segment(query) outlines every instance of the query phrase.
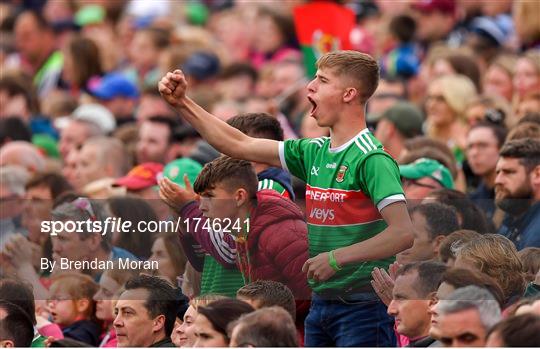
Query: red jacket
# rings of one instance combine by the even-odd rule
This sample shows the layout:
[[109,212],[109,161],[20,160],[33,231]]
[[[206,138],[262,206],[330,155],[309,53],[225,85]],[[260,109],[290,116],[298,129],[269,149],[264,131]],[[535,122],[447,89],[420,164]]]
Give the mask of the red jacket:
[[[307,275],[301,270],[303,265],[308,258],[308,250],[307,227],[301,210],[291,201],[270,190],[262,190],[257,193],[257,205],[252,210],[250,215],[249,230],[246,243],[241,240],[236,240],[229,234],[209,231],[203,228],[203,224],[198,224],[198,229],[194,229],[194,224],[190,224],[189,231],[204,250],[215,258],[220,263],[230,268],[231,263],[235,263],[249,281],[264,280],[272,280],[281,282],[289,287],[297,300],[309,300],[312,295],[307,283]],[[194,203],[183,208],[180,213],[183,220],[189,218],[202,217],[202,213]],[[182,239],[188,238],[184,232]],[[231,259],[234,254],[240,257]]]

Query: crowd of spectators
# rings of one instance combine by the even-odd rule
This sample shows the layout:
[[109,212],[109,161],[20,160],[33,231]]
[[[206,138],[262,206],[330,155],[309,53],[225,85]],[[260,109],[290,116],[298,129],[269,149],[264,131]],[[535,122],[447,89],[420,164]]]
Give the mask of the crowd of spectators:
[[[311,214],[324,221],[328,212],[317,212],[308,204],[313,188],[284,169],[261,162],[236,159],[221,154],[161,96],[157,85],[167,73],[180,69],[187,80],[189,98],[208,112],[250,137],[282,141],[306,138],[321,146],[332,133],[311,116],[320,106],[308,98],[308,49],[297,34],[304,21],[295,10],[318,1],[239,1],[50,0],[0,2],[0,346],[182,347],[313,346],[383,345],[398,347],[458,346],[531,347],[540,345],[540,0],[358,0],[327,2],[351,13],[355,21],[344,37],[333,36],[309,43],[321,54],[346,41],[349,49],[369,54],[378,64],[380,74],[376,90],[366,104],[367,128],[397,163],[411,224],[411,244],[390,258],[358,267],[370,267],[342,293],[322,293],[306,263],[322,247],[322,240],[313,240],[305,218]],[[360,313],[333,323],[325,313],[312,310],[323,299],[332,302],[324,311],[341,311],[353,303],[375,304],[369,313],[378,315],[378,322],[365,324]],[[119,223],[108,232],[91,229],[85,223]],[[92,262],[92,267],[59,268],[63,261]],[[354,266],[339,266],[331,256],[328,263],[335,270],[349,272]],[[45,223],[63,222],[65,227],[52,233]],[[69,232],[67,222],[87,227]],[[338,168],[337,182],[343,181],[346,169]],[[130,230],[120,228],[121,222],[131,222]],[[361,290],[362,298],[348,297]],[[370,341],[352,341],[363,336]]]

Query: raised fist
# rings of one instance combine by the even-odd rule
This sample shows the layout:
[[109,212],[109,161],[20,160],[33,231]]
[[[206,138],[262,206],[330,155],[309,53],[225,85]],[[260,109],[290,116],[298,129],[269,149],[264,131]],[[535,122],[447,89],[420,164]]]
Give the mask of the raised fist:
[[169,72],[162,78],[158,84],[159,91],[162,96],[171,106],[176,107],[180,106],[183,104],[187,87],[187,82],[183,72],[178,69],[172,72]]

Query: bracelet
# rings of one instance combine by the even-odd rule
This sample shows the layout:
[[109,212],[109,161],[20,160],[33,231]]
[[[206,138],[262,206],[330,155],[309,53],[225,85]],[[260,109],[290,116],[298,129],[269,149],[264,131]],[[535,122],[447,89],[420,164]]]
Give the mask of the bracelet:
[[330,251],[328,256],[329,260],[329,264],[332,268],[334,271],[338,271],[342,270],[342,267],[338,265],[338,264],[335,258],[334,251],[333,249],[332,251]]

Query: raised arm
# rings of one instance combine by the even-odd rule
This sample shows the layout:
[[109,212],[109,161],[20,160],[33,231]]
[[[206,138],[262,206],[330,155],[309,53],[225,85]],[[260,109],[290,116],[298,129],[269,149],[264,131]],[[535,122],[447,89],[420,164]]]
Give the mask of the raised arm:
[[159,91],[164,99],[187,121],[197,130],[206,141],[219,151],[225,154],[235,158],[265,163],[275,167],[281,167],[278,149],[278,141],[250,137],[216,117],[206,111],[192,100],[186,96],[187,82],[183,73],[180,69],[173,72],[168,72],[161,80],[158,85]]

